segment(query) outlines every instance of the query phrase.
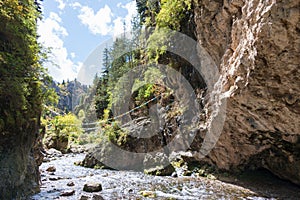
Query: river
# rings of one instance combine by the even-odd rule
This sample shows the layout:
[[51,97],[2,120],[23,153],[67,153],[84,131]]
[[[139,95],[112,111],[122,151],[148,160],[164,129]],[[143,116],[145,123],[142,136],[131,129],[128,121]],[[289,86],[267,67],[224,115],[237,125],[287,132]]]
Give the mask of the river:
[[[222,182],[217,180],[212,180],[201,177],[166,177],[146,175],[138,172],[95,169],[86,168],[74,165],[74,162],[83,160],[85,154],[66,154],[54,158],[48,162],[44,162],[40,167],[42,183],[40,193],[31,197],[32,200],[67,199],[77,200],[84,196],[89,197],[89,199],[96,195],[101,195],[105,199],[109,200],[118,199],[176,199],[180,200],[219,199],[242,199],[251,200],[278,199],[265,196],[261,196],[249,189],[231,184]],[[83,185],[88,182],[92,182],[101,183],[103,190],[95,193],[88,193],[83,191]],[[60,195],[67,191],[73,191],[73,195],[65,197]],[[56,172],[49,172],[45,171],[51,166],[55,166]],[[69,186],[70,182],[74,182],[74,186]]]

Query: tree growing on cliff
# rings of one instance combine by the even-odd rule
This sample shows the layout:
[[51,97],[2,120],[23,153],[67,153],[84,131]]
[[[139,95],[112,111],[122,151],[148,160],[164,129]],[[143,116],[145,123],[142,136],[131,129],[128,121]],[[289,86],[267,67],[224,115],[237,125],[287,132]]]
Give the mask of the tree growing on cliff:
[[111,66],[111,64],[109,52],[108,48],[105,48],[103,52],[103,71],[101,75],[95,83],[97,85],[95,99],[95,105],[97,116],[97,118],[100,118],[104,115],[104,111],[107,107],[109,103],[109,94],[107,90],[109,78],[109,74]]

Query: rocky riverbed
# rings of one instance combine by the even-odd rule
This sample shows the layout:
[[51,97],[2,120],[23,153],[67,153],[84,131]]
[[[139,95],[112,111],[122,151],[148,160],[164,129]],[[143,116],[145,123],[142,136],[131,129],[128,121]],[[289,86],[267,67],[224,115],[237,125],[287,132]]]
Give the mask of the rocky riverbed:
[[[265,184],[262,180],[258,181],[268,187],[260,187],[258,183],[257,187],[244,187],[248,185],[245,182],[243,187],[215,180],[211,180],[203,177],[168,177],[152,176],[137,172],[107,170],[86,168],[74,165],[74,162],[84,160],[84,154],[64,154],[54,153],[54,156],[47,157],[40,168],[42,185],[41,183],[41,192],[31,197],[31,200],[56,199],[120,199],[196,199],[247,199],[251,200],[274,199],[300,199],[300,189],[293,185],[285,182],[276,181],[269,179],[265,180],[270,184]],[[86,192],[88,186],[94,187],[95,192]],[[248,174],[246,178],[252,177],[251,182],[255,183],[256,177]],[[278,183],[283,187],[276,186]],[[261,191],[257,188],[260,188],[264,191]]]

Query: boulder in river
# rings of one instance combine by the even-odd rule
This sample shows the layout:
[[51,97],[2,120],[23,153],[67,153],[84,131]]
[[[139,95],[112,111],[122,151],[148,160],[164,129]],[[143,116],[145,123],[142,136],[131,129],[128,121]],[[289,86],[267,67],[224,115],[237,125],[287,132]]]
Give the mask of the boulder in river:
[[49,166],[46,170],[46,171],[51,172],[55,172],[56,170],[55,166]]
[[53,176],[54,177],[49,177],[49,180],[52,181],[56,181],[61,179],[61,177]]
[[49,148],[51,149],[46,150],[46,154],[49,155],[54,156],[58,156],[58,157],[62,156],[62,152],[53,148]]
[[145,169],[144,171],[146,174],[160,176],[168,176],[173,174],[175,170],[175,168],[171,165],[167,165],[169,166],[157,166],[153,168]]
[[73,181],[71,181],[67,183],[67,186],[71,186],[70,187],[75,185]]
[[100,183],[96,183],[92,182],[90,183],[86,183],[84,186],[83,191],[88,192],[97,192],[102,191],[102,185]]
[[83,195],[78,199],[81,200],[89,200],[89,197],[84,195]]
[[100,195],[93,195],[92,200],[104,200],[104,198]]
[[67,191],[63,191],[60,195],[61,196],[71,196],[75,194],[75,190],[65,190]]

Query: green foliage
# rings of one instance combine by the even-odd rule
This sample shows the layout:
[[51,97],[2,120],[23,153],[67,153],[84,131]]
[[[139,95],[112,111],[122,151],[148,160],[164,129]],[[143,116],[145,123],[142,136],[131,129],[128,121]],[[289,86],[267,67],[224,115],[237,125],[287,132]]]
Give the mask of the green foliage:
[[125,143],[126,143],[127,139],[127,133],[122,129],[120,127],[117,122],[114,122],[114,123],[107,125],[104,126],[104,134],[108,139],[108,140],[117,144],[120,146]]
[[108,114],[110,114],[110,110],[109,109],[105,109],[104,111],[103,118],[104,120],[108,120],[110,115]]
[[[136,43],[140,34],[132,33],[133,38],[127,38],[123,36],[119,38],[117,38],[110,49],[106,48],[103,53],[103,72],[100,77],[97,86],[95,100],[95,106],[98,118],[109,118],[109,115],[104,117],[105,114],[109,114],[111,112],[105,113],[105,110],[110,110],[114,105],[118,104],[120,105],[124,103],[124,98],[121,94],[127,93],[130,94],[130,89],[128,86],[132,80],[128,77],[124,76],[128,71],[132,69],[139,64],[138,62],[140,53],[139,50],[135,50],[139,44]],[[133,24],[135,30],[139,29],[139,21],[134,21]]]
[[167,27],[173,30],[179,31],[180,29],[181,22],[185,17],[187,14],[187,10],[188,12],[191,8],[192,0],[161,0],[161,9],[156,18],[156,21],[157,27]]
[[78,117],[82,122],[85,117],[85,113],[84,110],[81,109],[78,113]]
[[39,118],[42,108],[43,97],[41,86],[43,85],[42,80],[46,73],[44,69],[41,66],[41,48],[37,42],[37,31],[36,22],[39,15],[38,9],[35,1],[5,0],[0,0],[0,25],[2,28],[0,31],[0,76],[1,80],[0,85],[0,115],[3,121],[3,126],[1,127],[1,131],[7,131],[8,133],[15,134],[25,132],[24,127],[29,127],[28,123],[39,123]]
[[[172,30],[179,30],[183,19],[189,14],[188,11],[191,10],[193,0],[137,0],[137,8],[141,18],[136,17],[132,24],[134,30],[141,30],[141,23],[145,23],[146,27],[155,26],[154,32],[149,35],[149,37],[142,39],[140,34],[132,34],[133,38],[129,39],[123,36],[119,38],[117,38],[111,47],[104,50],[103,55],[103,72],[100,77],[97,85],[95,101],[95,106],[97,113],[97,117],[103,119],[105,114],[105,109],[109,110],[113,108],[116,112],[120,110],[115,105],[122,105],[126,103],[125,100],[132,97],[124,97],[124,94],[131,94],[136,90],[138,90],[136,100],[143,101],[153,96],[155,92],[154,84],[160,84],[154,81],[163,79],[162,78],[159,70],[149,69],[146,68],[140,78],[133,78],[126,74],[130,69],[133,73],[135,67],[141,64],[154,62],[158,63],[160,57],[167,52],[168,46],[172,45]],[[107,112],[105,119],[110,118]],[[143,49],[143,43],[147,48]],[[147,28],[145,31],[147,36]],[[133,92],[131,86],[133,85]]]
[[166,53],[167,48],[171,43],[172,30],[177,31],[181,31],[181,25],[186,17],[189,16],[189,12],[192,7],[192,0],[161,0],[159,4],[155,0],[150,2],[150,0],[145,3],[144,1],[140,1],[138,5],[138,10],[143,19],[144,23],[146,27],[155,27],[154,31],[150,36],[147,41],[147,56],[150,61],[158,62],[158,60],[162,55]]
[[148,99],[153,98],[156,91],[157,87],[155,87],[156,84],[160,84],[162,82],[163,76],[159,69],[155,67],[148,67],[144,73],[142,74],[141,75],[142,80],[137,79],[134,84],[133,87],[133,93],[136,89],[138,92],[136,99],[136,100],[141,101],[150,100]]
[[153,90],[154,87],[153,86],[155,85],[151,84],[147,84],[143,85],[140,89],[139,87],[138,93],[138,97],[137,95],[136,99],[139,100],[147,99],[152,96],[154,91]]
[[78,139],[80,135],[82,132],[81,125],[81,121],[73,114],[70,113],[64,116],[57,116],[53,118],[50,122],[51,128],[48,133],[53,135],[59,140],[68,140],[69,142],[73,142],[77,143],[79,141]]
[[163,27],[164,28],[159,28],[155,29],[153,33],[152,33],[147,41],[147,48],[148,46],[147,57],[150,59],[148,60],[153,60],[157,63],[158,63],[158,59],[164,54],[166,53],[168,45],[169,45],[170,35],[171,37],[172,33],[170,30],[170,29]]
[[102,141],[103,137],[100,132],[94,131],[95,132],[84,133],[79,136],[78,143],[79,145],[92,144],[98,144]]

